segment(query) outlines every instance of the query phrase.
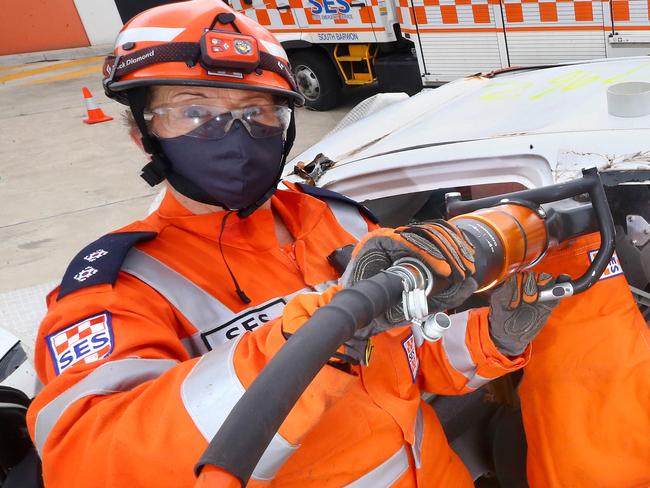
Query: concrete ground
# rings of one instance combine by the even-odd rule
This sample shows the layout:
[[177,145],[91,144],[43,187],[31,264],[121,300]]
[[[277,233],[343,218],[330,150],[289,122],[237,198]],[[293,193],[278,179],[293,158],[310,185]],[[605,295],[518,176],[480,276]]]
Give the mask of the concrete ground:
[[[158,189],[152,189],[138,176],[145,159],[129,139],[124,125],[121,120],[124,107],[105,97],[101,88],[100,73],[101,55],[74,60],[50,61],[18,65],[0,66],[0,293],[36,285],[60,279],[70,259],[84,246],[103,234],[143,216]],[[300,153],[327,133],[349,109],[373,91],[364,90],[346,95],[340,108],[323,113],[299,109],[297,113],[298,135],[292,154]],[[85,113],[81,92],[83,85],[90,88],[99,106],[116,120],[91,126],[82,123]]]

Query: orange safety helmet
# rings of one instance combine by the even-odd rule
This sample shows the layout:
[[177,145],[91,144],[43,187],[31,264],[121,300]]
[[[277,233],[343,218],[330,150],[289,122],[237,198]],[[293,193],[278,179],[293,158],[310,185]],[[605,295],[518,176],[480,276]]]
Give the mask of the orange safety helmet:
[[[161,149],[159,141],[150,133],[144,118],[148,87],[158,85],[189,85],[261,91],[271,93],[285,98],[290,108],[303,103],[304,99],[298,90],[284,49],[271,33],[251,19],[235,11],[220,0],[193,0],[159,6],[140,13],[124,25],[117,38],[114,54],[107,57],[103,67],[103,84],[107,96],[129,106],[142,136],[143,147],[151,156],[151,160],[143,169],[141,175],[152,187],[163,181],[170,173],[169,161]],[[270,197],[281,178],[282,168],[295,139],[295,120],[292,109],[291,120],[286,133],[282,158],[277,172],[275,185],[253,205],[238,211],[240,218],[249,215]],[[189,196],[199,194],[188,182],[186,186]]]
[[281,45],[271,33],[253,20],[236,12],[220,0],[192,0],[160,6],[144,11],[125,24],[117,38],[114,54],[107,57],[103,67],[104,78],[103,82],[107,95],[124,104],[128,104],[127,90],[136,87],[159,85],[194,85],[264,91],[283,96],[299,106],[305,101],[298,91],[285,51]]

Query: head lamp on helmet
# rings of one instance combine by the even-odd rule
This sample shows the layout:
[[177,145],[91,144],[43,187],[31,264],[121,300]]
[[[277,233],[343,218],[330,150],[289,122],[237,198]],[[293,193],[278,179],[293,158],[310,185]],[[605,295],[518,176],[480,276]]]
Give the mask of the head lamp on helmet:
[[[153,186],[166,178],[172,181],[174,171],[159,136],[152,134],[145,119],[147,87],[160,85],[184,85],[262,91],[287,99],[286,111],[279,110],[283,144],[272,186],[251,204],[239,209],[239,216],[247,216],[272,195],[281,175],[282,167],[295,138],[293,106],[302,104],[303,100],[296,87],[285,52],[272,34],[251,19],[234,11],[224,3],[211,0],[195,0],[159,6],[139,14],[125,25],[118,37],[114,54],[106,59],[104,66],[104,87],[108,96],[129,105],[143,137],[143,146],[152,156],[152,161],[143,168],[143,177]],[[261,133],[273,133],[273,124],[270,130],[259,126],[260,116],[244,110],[228,110],[233,121],[225,123],[222,116],[227,113],[209,106],[205,111],[205,123],[198,124],[182,135],[199,139],[227,138],[235,125],[240,126],[254,139]],[[199,201],[206,201],[191,181],[187,181],[182,192]],[[173,116],[183,113],[175,109]]]
[[238,33],[232,33],[216,30],[210,30],[205,33],[201,39],[200,45],[201,59],[201,64],[208,69],[216,69],[231,68],[240,70],[248,74],[260,66],[260,57],[257,43],[254,37]]

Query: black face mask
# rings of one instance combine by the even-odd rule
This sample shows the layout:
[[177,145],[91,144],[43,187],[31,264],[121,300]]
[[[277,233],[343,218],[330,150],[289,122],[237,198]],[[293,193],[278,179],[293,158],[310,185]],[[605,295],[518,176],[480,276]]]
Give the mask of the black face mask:
[[192,199],[203,203],[220,206],[230,210],[244,209],[254,204],[259,204],[260,199],[270,197],[282,171],[284,142],[282,134],[261,138],[253,138],[240,121],[236,120],[226,135],[220,139],[203,139],[186,135],[170,138],[159,138],[160,146],[170,165],[166,172],[166,176],[171,185],[182,194]]

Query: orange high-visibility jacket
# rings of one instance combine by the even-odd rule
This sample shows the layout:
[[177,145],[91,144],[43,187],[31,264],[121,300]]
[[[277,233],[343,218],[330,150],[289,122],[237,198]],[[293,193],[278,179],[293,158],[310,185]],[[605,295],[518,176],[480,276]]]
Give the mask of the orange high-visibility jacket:
[[[525,369],[520,391],[524,424],[528,445],[528,476],[531,487],[610,488],[650,487],[650,332],[633,299],[616,256],[597,284],[585,292],[561,301],[532,345],[532,357]],[[599,235],[593,234],[568,243],[545,258],[538,268],[556,276],[563,273],[575,278],[583,274],[599,246]]]
[[[167,194],[159,210],[146,219],[107,236],[82,251],[69,267],[60,287],[48,296],[49,310],[37,337],[35,367],[46,386],[30,407],[28,418],[30,432],[42,457],[45,483],[50,488],[77,486],[130,486],[182,487],[194,484],[193,466],[239,397],[284,341],[280,317],[286,303],[293,295],[327,289],[339,277],[326,258],[336,249],[357,241],[372,226],[354,205],[330,196],[315,198],[294,187],[277,193],[271,203],[296,241],[284,249],[276,242],[272,212],[261,208],[244,221],[233,215],[227,220],[219,248],[219,232],[226,212],[193,216]],[[375,337],[371,366],[354,368],[353,375],[328,366],[324,367],[274,438],[254,472],[251,485],[270,483],[285,486],[416,486],[473,486],[467,470],[449,447],[434,411],[420,400],[420,389],[441,394],[463,393],[479,387],[495,377],[525,365],[530,352],[509,360],[498,352],[489,337],[485,309],[455,316],[451,332],[437,343],[417,344],[408,326]],[[295,302],[298,311],[328,296],[308,295]],[[236,295],[226,261],[250,302],[246,304]]]

